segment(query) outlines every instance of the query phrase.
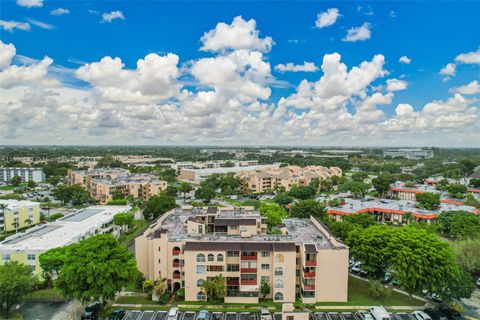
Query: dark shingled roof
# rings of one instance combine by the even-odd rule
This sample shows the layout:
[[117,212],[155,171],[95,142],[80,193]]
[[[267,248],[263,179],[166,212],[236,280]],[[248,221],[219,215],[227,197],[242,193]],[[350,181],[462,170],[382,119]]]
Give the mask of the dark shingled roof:
[[185,244],[184,251],[291,251],[296,251],[295,243],[289,242],[281,242],[277,243],[267,242],[216,242],[194,241],[190,241]]
[[314,253],[318,252],[316,246],[317,245],[311,244],[304,244],[306,253]]
[[230,219],[220,218],[216,218],[214,221],[214,225],[217,226],[229,226],[248,225],[256,225],[256,219]]

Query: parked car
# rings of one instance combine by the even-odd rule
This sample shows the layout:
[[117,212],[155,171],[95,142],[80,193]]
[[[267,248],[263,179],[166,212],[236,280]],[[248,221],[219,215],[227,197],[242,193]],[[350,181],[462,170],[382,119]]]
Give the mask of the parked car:
[[430,293],[426,295],[425,298],[434,302],[438,303],[442,303],[443,301],[443,299],[438,295],[434,293]]
[[357,273],[359,273],[361,270],[361,266],[362,266],[361,262],[357,262],[353,265],[352,270],[352,272]]
[[453,309],[449,308],[441,308],[439,311],[440,314],[444,317],[449,320],[461,320],[465,319],[465,317],[457,311]]
[[179,309],[175,307],[171,307],[169,311],[167,316],[167,320],[177,320],[178,318],[179,313]]
[[386,272],[384,275],[384,276],[381,282],[384,284],[387,284],[391,282],[393,278],[393,276],[390,272]]
[[369,312],[361,310],[362,311],[358,311],[357,314],[360,319],[361,320],[375,320],[371,314]]
[[480,287],[480,278],[478,278],[476,282],[476,285],[479,289]]
[[197,320],[207,320],[208,318],[209,312],[206,310],[200,310],[198,314]]
[[378,307],[371,307],[370,306],[369,311],[374,319],[377,320],[391,320],[390,314],[386,311],[384,307],[380,306],[376,306]]
[[368,271],[367,271],[363,269],[361,269],[359,273],[360,276],[364,277],[368,277],[368,273],[369,275]]
[[264,307],[263,306],[260,310],[260,320],[273,320],[272,314],[269,312],[268,308]]
[[122,320],[124,317],[126,313],[127,312],[123,309],[115,309],[112,313],[108,318],[108,320]]
[[432,320],[432,319],[429,315],[424,312],[420,311],[415,311],[414,310],[413,315],[416,320]]
[[353,267],[353,266],[356,262],[356,260],[352,258],[350,258],[349,261],[349,268]]
[[97,320],[98,318],[98,314],[101,306],[100,302],[92,302],[86,306],[84,311],[82,315],[81,316],[81,320]]

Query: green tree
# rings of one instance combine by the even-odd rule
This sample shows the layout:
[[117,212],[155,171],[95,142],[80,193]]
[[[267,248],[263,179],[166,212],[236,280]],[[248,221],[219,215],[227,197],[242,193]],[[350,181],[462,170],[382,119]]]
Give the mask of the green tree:
[[429,292],[439,292],[443,290],[446,285],[445,279],[452,279],[458,267],[455,260],[454,252],[449,244],[438,239],[436,235],[423,229],[406,226],[396,229],[393,233],[391,239],[387,245],[387,249],[391,255],[391,267],[395,272],[395,278],[399,280],[405,290],[411,298],[414,293],[418,293],[425,289]]
[[351,232],[348,237],[348,242],[351,247],[350,251],[353,256],[362,262],[362,268],[369,272],[374,279],[380,279],[387,270],[390,264],[390,252],[388,248],[389,241],[392,236],[393,230],[391,227],[383,225],[374,225],[367,228],[358,228]]
[[32,180],[29,180],[27,184],[28,188],[32,189],[36,187],[36,182]]
[[11,307],[21,302],[26,295],[34,289],[35,279],[32,275],[31,269],[27,266],[16,261],[9,261],[0,266],[0,314],[7,319],[9,319]]
[[344,182],[340,187],[340,191],[345,192],[351,192],[355,197],[360,198],[364,197],[365,195],[371,187],[370,184],[365,183],[360,181],[356,181],[351,180]]
[[64,203],[64,204],[70,202],[74,205],[80,205],[86,203],[91,200],[90,195],[86,189],[79,185],[58,185],[53,191],[53,196]]
[[348,243],[349,235],[355,230],[361,228],[358,224],[353,223],[345,221],[333,221],[328,223],[328,226],[331,232],[338,238]]
[[274,199],[274,202],[285,208],[288,205],[293,201],[293,197],[290,196],[286,193],[280,193],[276,195]]
[[460,241],[455,242],[454,246],[456,254],[457,260],[461,267],[472,274],[480,274],[480,239],[478,238],[476,239],[471,239]]
[[472,275],[460,268],[456,268],[458,269],[448,277],[444,279],[444,286],[437,292],[442,298],[446,302],[450,302],[455,299],[470,298],[475,289],[475,284]]
[[208,203],[215,197],[216,193],[214,187],[213,187],[209,185],[204,185],[200,187],[195,191],[195,198],[198,199],[204,200],[207,204]]
[[165,194],[161,193],[161,194],[151,197],[148,202],[143,212],[144,217],[148,220],[151,219],[155,219],[160,216],[177,206],[174,198]]
[[175,198],[177,197],[178,189],[178,188],[172,185],[169,185],[163,193],[171,197]]
[[467,187],[466,185],[458,184],[452,184],[447,187],[447,191],[450,197],[455,198],[464,198],[467,192]]
[[283,218],[287,216],[288,214],[286,210],[282,207],[278,205],[269,203],[262,203],[260,206],[259,210],[261,215],[267,218],[267,224],[270,231],[274,228],[281,224]]
[[469,184],[470,187],[475,188],[480,188],[480,178],[471,178]]
[[218,275],[214,277],[215,278],[205,280],[202,285],[202,288],[207,296],[207,300],[210,301],[217,302],[222,301],[226,294],[226,283],[225,279],[222,275]]
[[268,281],[261,281],[260,288],[260,292],[264,300],[266,297],[266,296],[270,294],[271,292],[271,287]]
[[186,182],[181,182],[179,187],[178,191],[182,193],[183,195],[184,201],[185,199],[186,193],[188,193],[192,191],[193,189],[192,185]]
[[376,177],[376,178],[372,179],[372,184],[375,189],[378,193],[380,195],[385,195],[386,193],[390,188],[390,186],[395,180],[391,174],[381,174]]
[[343,216],[343,221],[348,222],[350,222],[358,225],[362,227],[363,228],[367,228],[370,226],[375,225],[375,221],[372,215],[368,213],[357,213],[359,214],[348,215],[344,217]]
[[44,277],[49,281],[54,277],[58,275],[64,263],[66,257],[66,253],[68,249],[68,246],[64,247],[60,247],[49,250],[39,255],[39,261]]
[[457,239],[478,238],[480,237],[480,216],[471,213],[466,211],[444,211],[438,216],[437,221],[438,228],[441,233],[448,237]]
[[114,218],[114,224],[121,227],[122,231],[122,232],[127,230],[129,228],[133,227],[134,223],[134,214],[129,212],[124,212],[126,213],[120,213],[115,215]]
[[325,205],[321,203],[314,200],[302,200],[293,204],[290,211],[291,216],[295,217],[304,218],[308,218],[312,216],[319,218],[325,217],[326,213],[326,209]]
[[364,172],[356,172],[352,174],[352,180],[357,181],[363,182],[363,181],[369,177],[368,173]]
[[440,194],[430,193],[431,192],[426,192],[424,193],[417,193],[415,197],[416,197],[417,205],[418,207],[423,208],[429,210],[435,210],[440,204]]
[[138,272],[134,258],[127,248],[120,243],[112,235],[97,235],[70,246],[67,251],[63,266],[61,267],[58,278],[55,282],[55,286],[59,288],[65,297],[78,299],[83,302],[87,302],[91,300],[100,300],[102,301],[114,299],[116,293],[120,291],[126,286],[137,276]]
[[123,191],[119,190],[117,190],[113,192],[112,196],[112,200],[121,200],[125,199],[125,195]]
[[242,184],[239,178],[235,177],[234,174],[228,174],[220,177],[219,186],[223,195],[230,195],[237,194],[239,191]]
[[18,187],[21,183],[22,182],[22,178],[20,176],[16,175],[12,177],[10,181],[10,184],[14,186],[14,187]]
[[312,186],[301,186],[293,185],[290,190],[288,194],[292,197],[299,199],[310,199],[314,197],[316,193],[316,189]]

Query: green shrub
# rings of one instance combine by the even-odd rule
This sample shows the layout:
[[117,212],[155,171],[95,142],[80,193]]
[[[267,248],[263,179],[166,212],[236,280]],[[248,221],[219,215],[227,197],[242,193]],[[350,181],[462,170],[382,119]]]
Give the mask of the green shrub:
[[63,217],[64,217],[64,214],[60,213],[55,213],[51,215],[48,218],[49,221],[54,221]]
[[379,298],[385,296],[386,291],[387,291],[385,287],[380,281],[376,280],[371,280],[369,281],[368,290],[368,295],[372,297],[373,298]]
[[115,199],[117,200],[112,200],[107,202],[107,205],[125,205],[127,204],[127,200],[125,199]]

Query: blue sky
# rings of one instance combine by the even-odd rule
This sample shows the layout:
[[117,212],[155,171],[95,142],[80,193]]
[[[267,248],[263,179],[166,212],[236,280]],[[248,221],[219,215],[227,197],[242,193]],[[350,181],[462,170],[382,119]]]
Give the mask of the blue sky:
[[[20,0],[1,2],[0,21],[29,23],[30,31],[0,28],[0,39],[6,44],[14,44],[17,56],[12,64],[23,64],[26,57],[41,60],[45,55],[55,60],[49,67],[49,75],[60,80],[62,86],[98,94],[94,81],[79,80],[74,72],[84,64],[100,61],[105,56],[120,57],[126,69],[135,69],[137,61],[152,52],[160,56],[172,53],[178,56],[179,80],[184,89],[194,94],[209,90],[221,92],[221,88],[196,78],[188,70],[196,61],[228,54],[222,50],[201,51],[203,34],[216,28],[217,23],[231,24],[235,17],[240,16],[246,21],[255,20],[259,39],[271,37],[275,43],[270,50],[263,50],[262,59],[270,65],[269,80],[261,84],[272,89],[268,97],[256,97],[255,102],[270,104],[276,110],[279,100],[296,93],[296,87],[304,79],[312,83],[319,81],[324,73],[321,67],[325,55],[338,53],[348,70],[380,54],[384,56],[384,75],[374,78],[364,89],[364,94],[371,95],[390,78],[407,82],[409,88],[394,91],[390,103],[378,107],[383,113],[377,124],[384,124],[395,115],[398,104],[409,104],[416,113],[431,101],[446,101],[453,96],[452,90],[480,79],[480,63],[455,63],[455,57],[463,53],[478,53],[480,43],[480,2],[354,2],[250,1],[178,2],[156,1],[56,1]],[[76,128],[84,134],[76,137],[67,129],[63,143],[108,143],[102,138],[108,133],[103,129],[97,132],[89,128]],[[219,137],[214,124],[208,128],[199,126],[199,135],[206,143],[233,144],[238,140]],[[325,144],[329,141],[344,142],[344,137],[333,130],[310,134],[306,140],[313,144]],[[460,113],[474,114],[478,117],[468,122],[469,129],[456,137],[471,137],[479,132],[478,108],[474,110],[476,101],[471,101]],[[288,63],[299,65],[305,61],[314,63],[318,70],[314,72],[277,72],[275,66]],[[182,143],[190,140],[173,131],[168,139],[138,136],[138,143]],[[371,36],[357,41],[343,41],[349,29],[360,27],[367,24]],[[22,143],[32,139],[26,126],[13,134],[3,131],[8,143]],[[339,14],[333,24],[320,28],[316,26],[317,15],[328,11],[335,8]],[[430,142],[424,125],[419,132],[426,135],[418,142],[409,134],[407,139],[400,138],[397,143],[435,145],[444,139],[440,135],[436,142]],[[265,144],[293,143],[306,134],[296,132],[279,141],[265,140]],[[355,115],[355,97],[363,95],[358,92],[349,97],[349,102],[338,106]],[[120,11],[123,18],[102,23],[102,14]],[[455,64],[455,75],[440,75],[440,70],[449,63]],[[298,115],[313,108],[290,106],[287,109]],[[391,138],[377,136],[371,144],[386,144]],[[171,96],[160,103],[183,103],[181,98]],[[51,11],[60,8],[68,10],[68,14],[52,15]],[[241,98],[228,96],[229,101],[241,101],[242,106],[249,108]],[[362,133],[363,138],[376,135],[371,128]],[[463,97],[474,100],[480,96],[474,91]],[[318,120],[309,119],[308,130],[319,124]],[[241,117],[258,116],[258,111],[251,113],[241,113]],[[100,110],[104,100],[92,97]],[[243,134],[237,130],[227,132],[234,137]],[[412,61],[408,64],[399,61],[403,55]],[[364,139],[354,139],[346,144],[355,144]],[[253,137],[241,142],[256,143]],[[115,143],[120,143],[122,138],[117,133]],[[442,129],[452,130],[453,122]],[[277,128],[283,132],[293,131],[287,128]],[[35,142],[49,141],[47,136]],[[285,124],[290,119],[283,114]],[[318,135],[331,137],[321,140]],[[110,112],[107,116],[120,116]]]

